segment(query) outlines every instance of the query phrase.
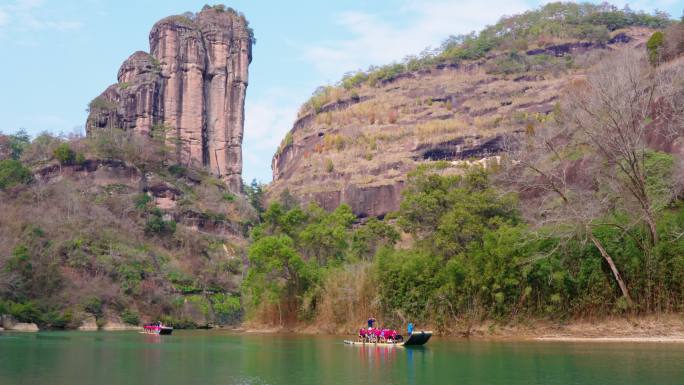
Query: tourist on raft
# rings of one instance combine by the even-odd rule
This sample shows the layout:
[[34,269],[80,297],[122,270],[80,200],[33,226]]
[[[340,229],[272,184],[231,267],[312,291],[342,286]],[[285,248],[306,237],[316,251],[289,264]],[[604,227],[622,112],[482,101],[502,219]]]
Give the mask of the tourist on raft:
[[358,338],[359,342],[378,343],[396,343],[403,340],[403,338],[396,330],[375,328],[374,325],[376,321],[374,317],[370,317],[367,322],[367,328],[363,328],[359,330]]

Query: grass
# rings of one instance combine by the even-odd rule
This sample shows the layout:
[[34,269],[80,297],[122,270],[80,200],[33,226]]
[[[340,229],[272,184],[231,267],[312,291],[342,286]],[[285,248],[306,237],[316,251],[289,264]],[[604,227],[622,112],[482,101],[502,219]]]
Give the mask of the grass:
[[447,120],[433,120],[418,124],[413,130],[413,134],[419,138],[423,142],[430,142],[430,139],[438,135],[448,133],[461,133],[468,129],[468,126],[460,119],[449,119]]

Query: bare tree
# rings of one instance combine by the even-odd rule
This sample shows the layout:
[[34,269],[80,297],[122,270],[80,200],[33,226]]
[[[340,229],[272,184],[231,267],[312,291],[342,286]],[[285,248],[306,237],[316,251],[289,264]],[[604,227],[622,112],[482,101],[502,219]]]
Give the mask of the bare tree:
[[[614,260],[592,231],[598,226],[610,226],[621,230],[623,235],[631,237],[648,258],[659,241],[656,223],[657,215],[673,198],[676,193],[674,178],[655,187],[649,181],[648,160],[655,150],[675,151],[673,143],[682,134],[684,78],[681,64],[655,70],[648,65],[644,56],[634,51],[623,51],[602,62],[585,77],[574,81],[568,88],[561,112],[556,115],[556,120],[509,145],[513,161],[507,176],[518,189],[526,203],[528,217],[541,227],[552,228],[560,240],[578,237],[593,244],[609,266],[618,285],[628,303],[632,303],[628,288]],[[629,218],[626,223],[608,220],[615,211],[627,213]],[[647,229],[648,239],[644,241],[630,231],[642,225]]]
[[523,213],[531,223],[558,239],[561,247],[574,238],[582,243],[589,242],[594,245],[610,268],[615,281],[628,304],[632,307],[633,303],[627,286],[614,260],[598,238],[594,234],[594,227],[598,225],[597,219],[604,217],[608,206],[599,195],[591,159],[575,159],[577,152],[583,150],[584,145],[575,141],[574,135],[563,124],[553,124],[536,131],[534,135],[515,139],[507,144],[508,151],[513,161],[509,163],[507,172],[503,173],[507,183],[515,187],[520,193],[523,199]]
[[629,196],[632,202],[624,202],[632,208],[638,210],[649,229],[651,246],[658,244],[658,235],[656,227],[656,213],[663,204],[671,200],[672,192],[651,193],[648,186],[646,165],[647,154],[652,151],[648,138],[659,135],[665,135],[667,141],[672,141],[679,132],[659,130],[658,122],[670,121],[672,111],[668,107],[673,106],[675,90],[663,82],[666,78],[648,66],[644,55],[631,50],[618,53],[612,60],[604,61],[582,82],[571,88],[568,94],[568,122],[582,133],[590,148],[594,151],[604,165],[599,170],[600,180],[609,188],[627,201]]

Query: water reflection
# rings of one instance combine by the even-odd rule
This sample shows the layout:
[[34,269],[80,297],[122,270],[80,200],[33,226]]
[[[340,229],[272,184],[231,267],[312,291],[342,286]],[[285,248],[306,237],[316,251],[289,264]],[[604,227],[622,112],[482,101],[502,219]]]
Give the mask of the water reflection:
[[144,341],[149,344],[157,344],[162,343],[162,341],[163,337],[157,334],[153,334],[141,333],[145,335],[145,337]]
[[353,346],[358,349],[360,361],[376,368],[379,368],[383,366],[391,366],[394,361],[396,360],[398,347],[392,346],[385,346],[368,344],[370,345],[357,346]]

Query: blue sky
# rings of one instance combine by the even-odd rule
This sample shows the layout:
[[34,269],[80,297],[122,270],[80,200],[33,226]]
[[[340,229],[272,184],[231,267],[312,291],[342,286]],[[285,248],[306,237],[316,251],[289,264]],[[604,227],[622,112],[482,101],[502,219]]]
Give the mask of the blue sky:
[[[429,46],[435,47],[449,35],[469,32],[495,22],[501,15],[518,13],[537,6],[543,2],[531,0],[420,0],[275,1],[236,0],[225,3],[246,14],[257,37],[247,94],[244,148],[244,178],[249,182],[253,177],[267,183],[271,180],[270,160],[281,139],[294,121],[297,109],[318,86],[336,82],[345,72],[378,64],[384,64],[418,52]],[[88,102],[115,81],[120,63],[136,50],[148,50],[148,33],[154,22],[168,15],[200,10],[207,1],[154,0],[0,0],[0,132],[11,133],[22,127],[34,134],[47,130],[56,133],[82,132]],[[657,8],[679,17],[684,7],[683,0],[629,1],[631,8],[651,11]]]

